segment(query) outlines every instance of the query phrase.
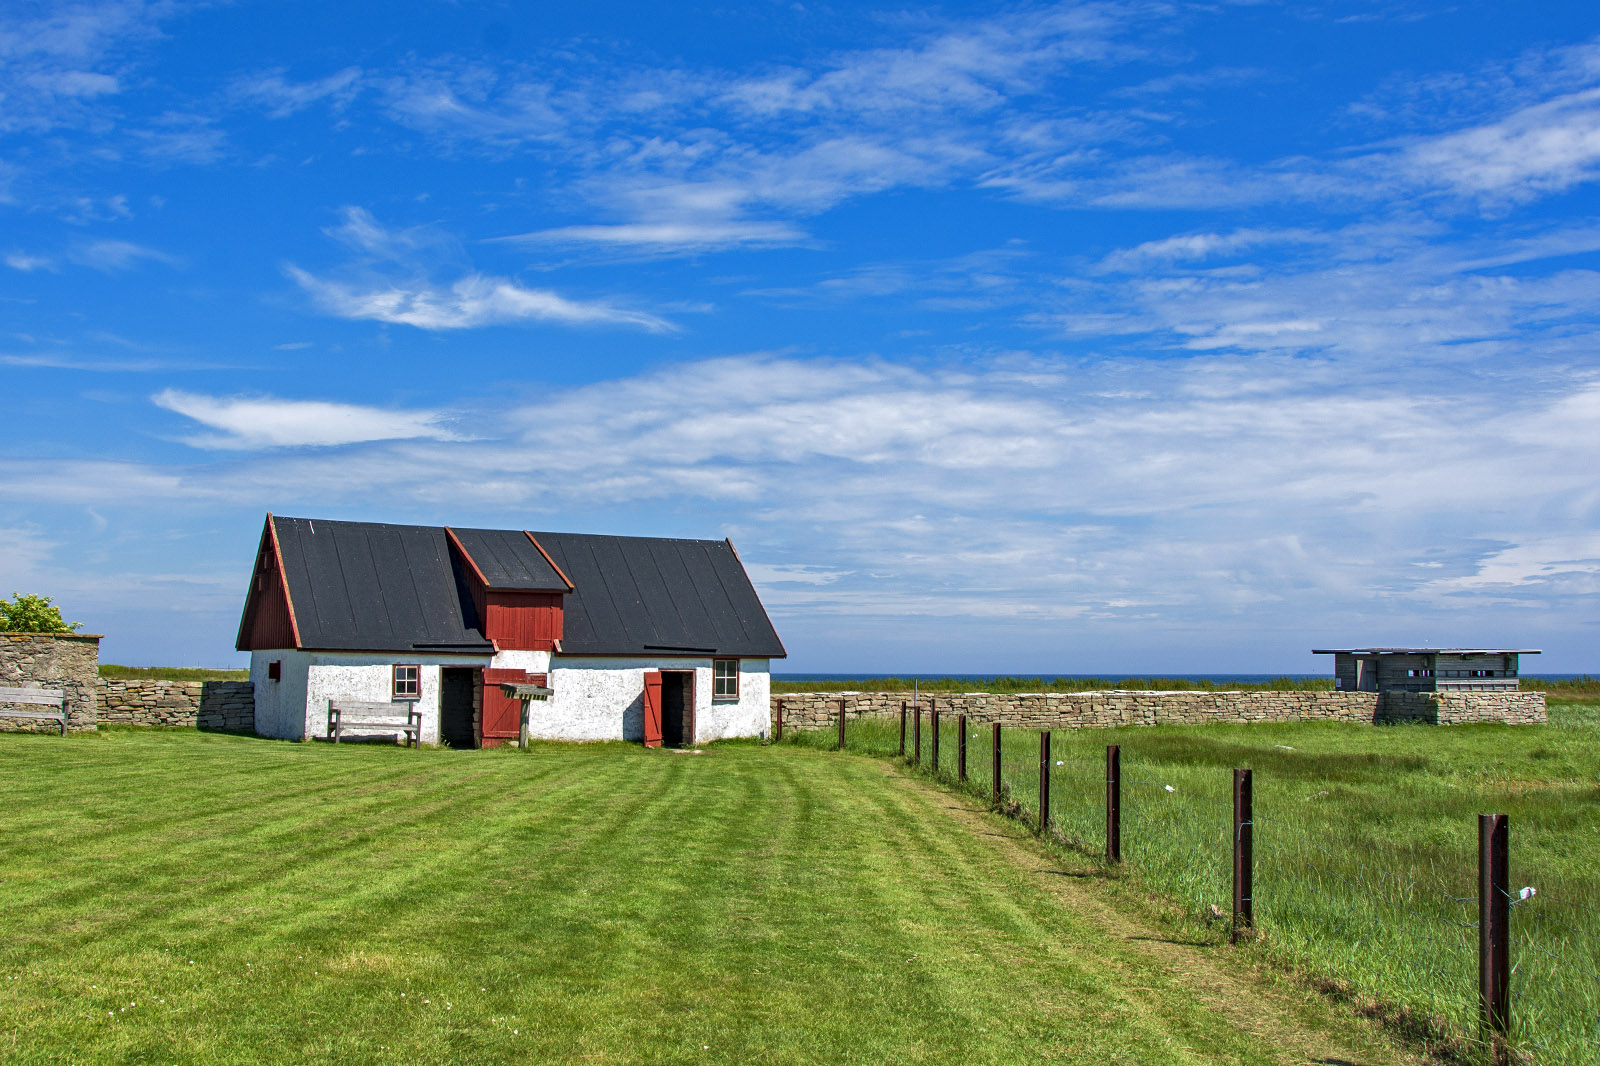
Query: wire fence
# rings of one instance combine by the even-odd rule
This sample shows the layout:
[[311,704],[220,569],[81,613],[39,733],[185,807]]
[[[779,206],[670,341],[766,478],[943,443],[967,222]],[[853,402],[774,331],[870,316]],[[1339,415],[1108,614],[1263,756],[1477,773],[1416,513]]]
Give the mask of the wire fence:
[[[1396,831],[1391,845],[1371,826],[1339,826],[1327,791],[1307,794],[1303,781],[1258,771],[1254,784],[1252,924],[1254,947],[1313,976],[1324,991],[1340,996],[1446,1059],[1600,1064],[1600,910],[1594,877],[1549,876],[1512,862],[1508,1038],[1498,1043],[1482,1025],[1477,842],[1471,825],[1421,844]],[[1108,828],[1105,745],[1090,733],[1055,732],[1048,766],[1041,766],[1040,730],[1002,727],[996,778],[993,726],[942,713],[931,717],[925,707],[902,726],[896,717],[846,718],[841,740],[847,751],[898,758],[940,782],[982,798],[1064,847],[1104,860]],[[1231,777],[1226,767],[1141,757],[1137,745],[1127,745],[1121,755],[1120,830],[1122,866],[1149,889],[1178,905],[1190,921],[1223,929],[1232,925],[1234,815]],[[838,748],[842,734],[833,729],[789,732],[785,741],[811,747]],[[1048,811],[1039,806],[1041,769],[1050,772]]]

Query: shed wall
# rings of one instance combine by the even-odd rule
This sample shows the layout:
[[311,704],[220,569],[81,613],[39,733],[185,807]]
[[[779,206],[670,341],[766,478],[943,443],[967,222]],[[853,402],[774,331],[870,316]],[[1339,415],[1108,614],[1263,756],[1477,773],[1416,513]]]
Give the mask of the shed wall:
[[712,662],[711,658],[627,658],[555,656],[550,667],[550,686],[554,693],[546,708],[534,703],[530,717],[530,731],[535,738],[571,740],[643,740],[643,674],[655,670],[690,670],[694,671],[696,744],[724,738],[764,736],[767,726],[770,679],[768,659],[741,660],[740,698],[736,701],[712,701]]

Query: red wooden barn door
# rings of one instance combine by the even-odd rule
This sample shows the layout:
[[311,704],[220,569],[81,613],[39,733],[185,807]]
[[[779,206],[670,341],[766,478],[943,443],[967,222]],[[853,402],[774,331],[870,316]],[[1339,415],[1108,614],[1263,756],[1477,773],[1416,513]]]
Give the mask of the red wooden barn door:
[[518,740],[520,732],[521,701],[505,695],[499,685],[507,682],[545,684],[545,675],[536,675],[515,669],[485,669],[483,673],[484,681],[482,697],[481,742],[484,747],[493,747]]
[[662,729],[662,687],[663,679],[661,671],[651,671],[644,673],[643,715],[643,736],[644,746],[648,748],[661,747],[663,738]]

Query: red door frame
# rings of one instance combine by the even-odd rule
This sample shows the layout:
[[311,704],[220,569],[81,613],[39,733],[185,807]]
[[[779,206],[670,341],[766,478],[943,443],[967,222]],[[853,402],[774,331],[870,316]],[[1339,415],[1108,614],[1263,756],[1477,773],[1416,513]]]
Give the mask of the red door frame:
[[693,747],[695,742],[696,723],[695,704],[695,691],[696,671],[692,669],[666,669],[657,672],[663,675],[668,674],[676,674],[687,675],[684,710],[686,736],[682,739],[686,746]]

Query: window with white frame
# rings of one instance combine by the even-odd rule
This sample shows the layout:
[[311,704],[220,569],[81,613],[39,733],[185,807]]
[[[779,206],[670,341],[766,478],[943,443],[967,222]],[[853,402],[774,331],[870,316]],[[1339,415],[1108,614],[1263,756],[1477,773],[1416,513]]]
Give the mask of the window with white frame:
[[739,659],[715,659],[713,663],[713,700],[739,700]]
[[415,700],[420,698],[420,665],[395,665],[393,669],[392,698],[396,700]]

